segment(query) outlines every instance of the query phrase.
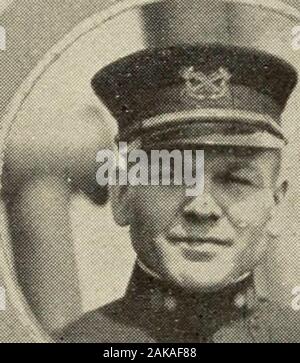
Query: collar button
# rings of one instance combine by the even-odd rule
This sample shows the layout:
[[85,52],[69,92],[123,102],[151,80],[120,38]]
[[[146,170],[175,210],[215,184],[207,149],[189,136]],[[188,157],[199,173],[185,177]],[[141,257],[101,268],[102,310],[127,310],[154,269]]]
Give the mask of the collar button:
[[177,306],[177,302],[175,298],[176,297],[171,296],[167,296],[165,299],[164,305],[167,310],[171,312],[174,312],[176,310]]

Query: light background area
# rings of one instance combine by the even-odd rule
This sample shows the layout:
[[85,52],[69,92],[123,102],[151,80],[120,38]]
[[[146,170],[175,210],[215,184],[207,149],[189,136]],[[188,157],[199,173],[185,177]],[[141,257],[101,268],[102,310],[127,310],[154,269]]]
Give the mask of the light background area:
[[[93,137],[94,127],[86,128],[89,119],[82,119],[82,111],[90,106],[99,108],[99,102],[94,95],[90,87],[90,79],[103,65],[109,63],[112,59],[133,51],[128,45],[133,45],[138,48],[142,43],[135,17],[124,15],[111,21],[100,30],[98,29],[84,36],[65,52],[63,56],[49,68],[33,89],[17,118],[13,132],[16,141],[25,148],[48,151],[51,145],[63,145],[66,139],[71,143],[83,146],[88,137]],[[109,206],[104,209],[94,206],[84,195],[77,195],[72,199],[71,215],[80,283],[83,301],[83,309],[87,311],[104,304],[122,295],[126,287],[134,260],[134,255],[131,249],[127,231],[116,226],[112,219]],[[298,143],[299,87],[289,105],[284,118],[290,122],[287,128],[292,140],[288,155],[288,172],[291,178],[292,188],[282,212],[282,217],[279,221],[285,228],[281,243],[277,251],[275,261],[279,265],[273,270],[277,284],[285,284],[287,293],[290,286],[300,285],[299,260],[299,209],[299,150]],[[7,93],[13,93],[7,84]],[[21,57],[19,63],[26,62]],[[111,127],[116,127],[110,119]],[[35,64],[35,57],[31,67]],[[20,83],[21,79],[14,83]]]
[[0,14],[14,1],[12,0],[1,0],[0,5]]
[[[131,11],[110,21],[100,28],[90,32],[75,43],[47,70],[35,85],[18,114],[11,132],[10,139],[15,148],[10,148],[11,152],[15,153],[15,160],[22,159],[37,165],[41,162],[45,164],[53,162],[49,155],[55,154],[58,159],[67,158],[68,150],[89,148],[92,139],[95,139],[95,126],[104,122],[112,129],[112,133],[116,134],[116,125],[114,120],[105,113],[96,120],[92,119],[93,114],[88,113],[91,108],[101,109],[100,102],[94,94],[90,85],[91,78],[102,66],[109,63],[120,56],[128,54],[143,47],[143,39],[138,30],[139,26],[137,13]],[[88,311],[120,297],[124,294],[131,272],[135,257],[130,245],[127,228],[118,228],[114,223],[109,205],[104,209],[94,205],[82,194],[73,197],[70,213],[81,289],[83,310]],[[95,159],[97,150],[90,156]],[[30,155],[27,159],[24,155]]]

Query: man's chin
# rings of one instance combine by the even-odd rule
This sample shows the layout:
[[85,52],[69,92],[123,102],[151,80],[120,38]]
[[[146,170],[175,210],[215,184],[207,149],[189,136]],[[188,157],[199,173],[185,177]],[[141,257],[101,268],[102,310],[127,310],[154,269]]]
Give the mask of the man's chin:
[[229,281],[195,281],[189,280],[191,281],[185,281],[185,284],[180,281],[176,282],[178,286],[179,287],[185,290],[189,293],[202,293],[200,294],[213,293],[222,290],[231,284],[230,283]]
[[177,272],[169,271],[167,278],[172,284],[188,292],[193,293],[212,293],[221,290],[234,283],[234,279],[233,274],[230,270],[226,273],[219,273],[219,275],[217,270],[214,274],[210,273],[210,274],[203,272],[198,275],[190,272],[185,271]]

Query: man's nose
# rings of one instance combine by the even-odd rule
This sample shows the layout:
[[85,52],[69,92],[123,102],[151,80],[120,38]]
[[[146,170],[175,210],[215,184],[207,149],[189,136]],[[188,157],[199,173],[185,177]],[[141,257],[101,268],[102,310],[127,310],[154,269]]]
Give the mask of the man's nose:
[[222,215],[222,210],[212,195],[208,192],[203,192],[205,193],[200,194],[187,204],[184,209],[185,216],[188,218],[196,218],[200,220],[206,220],[208,219],[217,221]]

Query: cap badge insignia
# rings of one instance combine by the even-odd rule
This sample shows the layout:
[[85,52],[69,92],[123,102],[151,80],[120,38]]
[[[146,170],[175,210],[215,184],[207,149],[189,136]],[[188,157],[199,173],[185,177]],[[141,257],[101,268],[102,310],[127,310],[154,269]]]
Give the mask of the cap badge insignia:
[[231,79],[231,75],[226,69],[222,67],[217,71],[209,75],[205,75],[202,71],[195,71],[194,67],[184,69],[181,73],[181,75],[186,82],[186,86],[184,92],[188,94],[191,97],[198,100],[211,99],[219,99],[223,97],[228,93],[229,89],[229,80]]

